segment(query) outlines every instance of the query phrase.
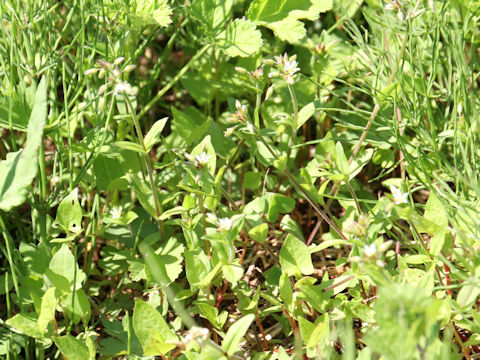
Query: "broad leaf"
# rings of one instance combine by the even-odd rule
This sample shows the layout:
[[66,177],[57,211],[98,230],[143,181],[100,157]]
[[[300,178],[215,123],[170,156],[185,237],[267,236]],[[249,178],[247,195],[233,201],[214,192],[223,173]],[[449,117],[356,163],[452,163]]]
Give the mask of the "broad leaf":
[[200,111],[193,107],[186,108],[184,111],[181,111],[172,106],[172,111],[174,119],[175,130],[187,144],[187,145],[191,145],[194,141],[200,137],[209,129],[211,120],[205,118],[204,116]]
[[38,328],[43,335],[47,327],[49,322],[55,318],[55,311],[57,304],[58,300],[56,294],[56,290],[54,287],[48,289],[45,293],[42,298],[40,314],[38,318]]
[[172,331],[165,320],[155,308],[140,299],[135,299],[135,305],[133,317],[133,326],[135,333],[143,348],[145,356],[159,356],[164,355],[176,347],[171,343],[178,341],[177,336]]
[[195,18],[205,27],[210,37],[214,37],[224,26],[230,17],[233,0],[193,0],[191,8],[191,15]]
[[295,199],[276,193],[267,193],[267,201],[269,206],[268,211],[266,218],[268,221],[273,223],[277,221],[280,213],[285,214],[290,212],[294,209],[295,205]]
[[93,162],[93,172],[95,176],[97,190],[109,190],[110,184],[124,175],[124,171],[122,169],[121,163],[119,159],[115,157],[108,157],[103,155],[99,155]]
[[142,27],[148,25],[156,25],[165,26],[169,25],[172,21],[170,17],[172,15],[172,11],[167,2],[167,0],[136,0],[136,5],[133,12],[129,12],[128,17],[134,26],[138,27]]
[[14,331],[18,332],[18,333],[27,335],[27,336],[39,339],[43,339],[43,334],[40,330],[37,322],[37,318],[36,314],[27,314],[19,313],[14,316],[6,321],[6,324],[12,327]]
[[269,228],[267,224],[263,223],[250,229],[248,233],[251,238],[255,241],[264,244],[267,237]]
[[229,328],[223,341],[222,342],[222,346],[227,352],[228,356],[232,356],[235,352],[239,350],[239,345],[253,320],[255,319],[255,314],[249,314],[238,320]]
[[149,131],[146,135],[144,139],[144,143],[147,150],[148,151],[150,151],[154,145],[160,141],[160,136],[162,131],[165,126],[168,119],[169,118],[165,117],[155,122]]
[[226,54],[233,57],[239,56],[244,57],[251,56],[259,50],[263,43],[261,33],[256,27],[255,23],[249,20],[240,19],[236,19],[231,23],[230,23],[226,30],[219,34],[216,39],[217,46]]
[[282,40],[290,42],[296,42],[305,36],[306,32],[304,25],[299,19],[306,19],[312,21],[318,19],[320,12],[324,12],[330,10],[332,6],[332,0],[285,0],[281,1],[275,0],[255,0],[251,3],[247,13],[247,17],[252,20],[261,25],[270,28]]
[[206,277],[211,268],[210,262],[204,252],[200,249],[196,249],[192,251],[185,251],[185,260],[186,276],[189,283],[193,291],[197,289],[200,284],[202,279]]
[[69,317],[74,322],[72,323],[77,324],[81,321],[86,325],[90,319],[91,315],[91,309],[89,300],[85,293],[81,288],[74,293],[72,292],[66,295],[64,303]]
[[58,207],[56,217],[56,222],[69,234],[70,232],[74,233],[78,233],[81,229],[82,214],[82,210],[78,200],[78,190],[76,187],[69,195],[62,200]]
[[0,161],[0,210],[7,212],[20,205],[24,202],[31,184],[37,173],[38,165],[38,151],[41,144],[47,113],[47,100],[46,81],[43,77],[38,87],[35,98],[35,103],[30,116],[27,132],[27,139],[25,148],[16,152],[7,154],[6,160]]
[[286,238],[280,252],[279,257],[282,270],[286,272],[290,276],[294,275],[300,278],[302,274],[309,275],[313,273],[314,269],[311,258],[310,252],[306,244],[302,241],[289,233]]
[[73,289],[74,278],[75,280],[75,288],[80,288],[82,283],[85,278],[85,273],[81,270],[80,270],[76,261],[67,244],[63,244],[61,248],[55,254],[52,258],[49,265],[49,269],[54,273],[63,277],[67,279],[72,287]]
[[55,337],[53,338],[54,342],[60,350],[65,359],[72,360],[90,360],[90,354],[88,348],[86,344],[70,335],[65,335],[67,336]]

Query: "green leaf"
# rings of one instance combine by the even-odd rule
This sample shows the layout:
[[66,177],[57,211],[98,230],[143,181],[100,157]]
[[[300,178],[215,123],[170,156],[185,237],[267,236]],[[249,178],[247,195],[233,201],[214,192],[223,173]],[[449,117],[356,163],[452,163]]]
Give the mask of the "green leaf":
[[335,164],[338,171],[344,176],[345,180],[349,180],[350,172],[348,160],[345,155],[343,147],[341,143],[337,141],[335,149]]
[[[258,159],[261,162],[266,166],[270,166],[274,164],[273,163],[275,159],[274,155],[273,155],[262,141],[257,141],[256,144],[256,148]],[[275,151],[273,147],[273,151]],[[278,152],[277,150],[277,154],[278,156]]]
[[170,17],[172,14],[172,10],[168,5],[167,0],[136,0],[136,7],[134,12],[130,12],[128,17],[132,24],[137,27],[143,27],[147,25],[159,25],[164,27],[170,24],[172,21]]
[[255,314],[249,314],[238,320],[229,328],[223,341],[222,342],[222,346],[227,352],[228,356],[232,356],[235,352],[239,350],[239,345],[253,320],[255,319]]
[[259,50],[263,43],[261,32],[256,29],[255,23],[249,20],[241,19],[236,19],[231,23],[230,23],[226,30],[219,34],[216,39],[216,44],[226,55],[234,57],[238,56],[243,57],[251,56]]
[[249,171],[244,174],[243,186],[246,188],[253,190],[257,189],[261,184],[262,175],[260,173],[256,172]]
[[154,145],[160,141],[160,136],[162,131],[165,126],[168,119],[169,118],[165,117],[155,122],[149,131],[146,135],[144,139],[144,143],[147,150],[147,152],[151,150]]
[[81,321],[86,325],[90,319],[91,315],[91,307],[88,298],[82,289],[80,289],[75,292],[75,297],[73,292],[67,294],[64,301],[67,312],[70,319],[72,319],[73,323],[77,324]]
[[69,195],[62,200],[58,207],[56,217],[56,222],[69,234],[70,232],[75,233],[80,232],[82,228],[81,224],[82,220],[82,210],[78,200],[78,188],[75,188]]
[[6,321],[6,324],[12,327],[15,332],[29,336],[38,339],[43,339],[43,334],[40,330],[37,322],[37,318],[36,314],[32,313],[27,314],[19,313],[14,316]]
[[281,266],[283,271],[284,271],[290,276],[294,275],[300,278],[302,274],[309,275],[313,273],[314,269],[311,258],[310,252],[307,246],[304,242],[292,235],[288,234],[281,249],[279,256]]
[[233,0],[193,0],[191,8],[191,12],[192,16],[202,23],[211,37],[218,33],[224,26],[231,16],[231,9],[233,4]]
[[322,350],[330,341],[330,331],[328,313],[325,316],[325,320],[318,322],[313,330],[310,335],[309,339],[307,343],[307,347],[321,347]]
[[232,288],[234,286],[240,281],[244,274],[244,270],[242,266],[237,264],[226,264],[222,266],[222,270],[224,278],[231,284],[232,284]]
[[144,258],[147,265],[156,281],[163,287],[169,284],[170,280],[167,274],[165,265],[153,251],[150,246],[143,242],[138,245],[138,247]]
[[54,273],[58,275],[62,276],[67,279],[72,287],[75,276],[76,278],[76,283],[74,288],[80,288],[82,283],[86,276],[84,272],[80,270],[76,261],[67,244],[62,244],[61,248],[55,254],[52,258],[49,264],[49,269]]
[[261,224],[256,226],[249,230],[248,234],[253,240],[259,243],[265,243],[266,237],[267,239],[268,231],[269,229],[267,224],[263,223]]
[[458,293],[456,300],[462,309],[468,310],[477,300],[480,293],[480,286],[478,286],[478,279],[474,278],[470,278],[470,284],[464,285],[462,287]]
[[185,251],[185,260],[186,276],[192,290],[193,291],[199,288],[202,279],[206,277],[208,273],[211,269],[210,261],[205,254],[201,249],[197,249],[190,251]]
[[178,341],[177,336],[172,331],[165,320],[155,308],[140,299],[135,299],[135,304],[133,316],[133,326],[135,333],[143,348],[145,356],[159,356],[164,355],[175,348],[175,345],[168,342],[174,342]]
[[303,317],[299,317],[298,319],[298,323],[299,325],[302,338],[305,343],[309,343],[308,342],[313,331],[315,327],[314,324],[309,321]]
[[[150,247],[145,242],[140,244],[139,249],[144,256],[147,265],[156,280],[161,279],[159,285],[166,285],[176,280],[183,270],[182,266],[184,247],[175,237],[171,237],[156,253],[152,251]],[[133,276],[136,282],[145,273],[143,264],[139,264],[138,261],[134,262],[130,262],[130,271],[134,270]]]
[[39,330],[43,334],[48,326],[49,322],[55,318],[55,311],[57,304],[56,288],[53,287],[48,289],[45,293],[42,298],[40,313],[37,321]]
[[93,172],[95,176],[96,184],[97,189],[105,191],[109,190],[109,186],[113,187],[116,183],[112,184],[112,183],[124,175],[124,171],[122,169],[121,163],[119,159],[114,157],[114,158],[101,155],[98,155],[93,162]]
[[194,107],[189,107],[182,111],[179,110],[174,107],[171,107],[172,112],[175,126],[175,130],[187,144],[187,145],[191,145],[194,141],[201,137],[209,128],[211,123],[210,119],[206,119],[204,115],[198,110]]
[[285,231],[291,234],[299,239],[304,240],[303,234],[301,228],[296,221],[292,219],[289,215],[285,215],[282,219],[280,225],[281,230]]
[[292,198],[276,193],[267,193],[267,201],[269,205],[268,212],[266,217],[267,221],[274,223],[278,220],[279,213],[285,214],[290,212],[294,209],[295,205],[295,200]]
[[448,215],[443,204],[442,203],[435,194],[435,193],[431,191],[427,202],[425,208],[424,218],[438,225],[446,231],[448,226]]
[[298,41],[305,36],[306,32],[304,25],[299,19],[306,19],[312,21],[318,19],[320,12],[324,12],[330,10],[332,6],[332,0],[284,0],[280,2],[277,0],[254,0],[250,5],[246,15],[250,19],[263,26],[270,28],[281,40],[293,43]]
[[359,174],[365,165],[369,162],[373,155],[374,151],[371,147],[362,151],[358,154],[355,157],[349,165],[350,174],[349,176],[349,180],[352,180],[355,176]]
[[199,302],[195,304],[197,306],[199,310],[201,315],[209,321],[215,328],[219,329],[220,327],[218,321],[218,309],[215,307],[206,303],[201,303]]
[[320,286],[315,286],[307,281],[302,280],[310,280],[305,278],[298,282],[296,286],[300,289],[305,296],[308,302],[312,305],[314,309],[321,313],[325,312],[326,305],[328,304],[329,296],[326,292],[324,292]]
[[90,358],[89,350],[86,344],[70,335],[65,336],[57,337],[52,338],[64,357],[68,360],[89,360]]
[[279,280],[279,291],[280,297],[285,305],[288,307],[292,306],[293,300],[293,290],[291,285],[289,279],[288,275],[286,273],[282,273],[282,274]]
[[38,164],[38,152],[42,139],[47,113],[47,106],[46,81],[43,76],[38,87],[35,97],[35,103],[30,116],[27,132],[27,139],[25,148],[16,152],[7,154],[6,160],[0,161],[0,210],[7,212],[20,205],[25,201],[33,180],[37,174]]
[[[27,88],[20,93],[13,93],[11,97],[0,97],[0,128],[10,129],[10,124],[12,129],[26,132],[27,130],[29,117],[31,113],[32,105],[35,98],[35,90],[36,84],[32,84],[29,88]],[[10,101],[13,107],[10,110]]]
[[130,184],[133,188],[137,196],[139,201],[142,206],[152,217],[157,218],[157,214],[155,206],[154,198],[150,187],[141,179],[137,175],[133,174],[127,174],[127,178]]
[[308,120],[312,117],[315,112],[315,104],[314,102],[310,102],[301,109],[298,114],[298,121],[296,125],[297,130]]
[[117,141],[116,143],[115,141],[115,146],[119,148],[119,149],[128,150],[144,155],[146,153],[143,148],[140,144],[128,141]]

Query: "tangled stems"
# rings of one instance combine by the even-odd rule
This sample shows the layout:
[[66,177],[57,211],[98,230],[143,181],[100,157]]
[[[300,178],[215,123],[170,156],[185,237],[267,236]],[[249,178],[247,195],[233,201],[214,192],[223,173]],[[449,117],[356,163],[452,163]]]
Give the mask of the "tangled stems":
[[141,129],[136,113],[130,100],[126,94],[123,94],[126,103],[133,120],[138,139],[145,153],[145,162],[149,178],[150,186],[153,195],[155,206],[156,214],[156,218],[159,229],[160,234],[163,239],[164,226],[163,228],[163,221],[159,220],[161,213],[161,208],[155,186],[153,175],[153,169],[152,162],[149,156],[148,157],[148,152],[144,142],[144,138]]
[[[346,241],[347,239],[346,237],[335,223],[327,216],[325,212],[320,209],[315,203],[311,196],[308,193],[298,182],[290,171],[286,168],[284,169],[278,169],[284,172],[284,173],[294,186],[303,196],[312,207],[330,227],[332,227],[335,231],[341,238],[341,239]],[[252,124],[255,134],[262,142],[264,144],[275,160],[279,160],[277,155],[263,137],[258,129]]]

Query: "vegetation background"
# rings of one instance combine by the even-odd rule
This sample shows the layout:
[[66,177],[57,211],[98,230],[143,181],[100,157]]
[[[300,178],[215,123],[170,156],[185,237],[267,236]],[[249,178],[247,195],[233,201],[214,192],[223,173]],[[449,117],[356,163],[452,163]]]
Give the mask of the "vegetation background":
[[356,0],[2,0],[0,12],[0,358],[11,359],[307,359],[476,359],[480,353],[480,290],[479,81],[480,1],[406,0],[402,1]]

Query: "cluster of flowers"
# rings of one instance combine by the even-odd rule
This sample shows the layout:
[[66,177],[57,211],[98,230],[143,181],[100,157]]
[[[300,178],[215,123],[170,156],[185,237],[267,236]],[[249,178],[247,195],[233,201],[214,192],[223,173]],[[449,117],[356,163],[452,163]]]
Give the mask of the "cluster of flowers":
[[124,62],[124,57],[120,57],[116,59],[111,63],[102,60],[98,60],[99,67],[93,68],[86,70],[84,74],[88,76],[98,73],[98,77],[101,79],[108,75],[108,82],[100,87],[97,94],[100,95],[104,94],[109,87],[111,87],[111,93],[115,94],[122,94],[133,95],[135,94],[134,90],[131,85],[127,82],[122,80],[122,75],[130,72],[136,68],[136,65],[131,64],[127,65],[122,68],[119,67]]

